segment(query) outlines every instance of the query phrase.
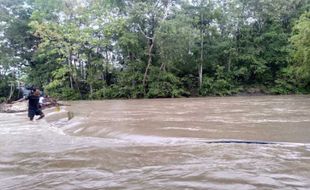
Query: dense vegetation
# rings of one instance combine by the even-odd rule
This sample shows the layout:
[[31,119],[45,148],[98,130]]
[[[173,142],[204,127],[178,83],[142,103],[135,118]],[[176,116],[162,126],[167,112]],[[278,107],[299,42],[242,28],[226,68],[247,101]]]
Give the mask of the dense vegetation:
[[277,94],[306,93],[310,91],[310,0],[160,0],[0,0],[0,95],[1,99],[17,97],[11,91],[12,85],[16,86],[19,81],[42,88],[50,95],[62,99],[144,98],[193,96],[226,95],[253,92]]

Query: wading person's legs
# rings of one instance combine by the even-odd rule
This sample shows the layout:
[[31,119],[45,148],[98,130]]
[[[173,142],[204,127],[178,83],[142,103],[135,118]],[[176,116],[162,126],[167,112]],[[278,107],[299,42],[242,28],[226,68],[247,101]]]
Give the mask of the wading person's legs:
[[36,111],[36,115],[40,115],[40,116],[37,120],[41,119],[45,116],[43,112],[39,109]]
[[35,110],[29,109],[28,112],[28,116],[30,120],[31,121],[32,121],[35,115]]

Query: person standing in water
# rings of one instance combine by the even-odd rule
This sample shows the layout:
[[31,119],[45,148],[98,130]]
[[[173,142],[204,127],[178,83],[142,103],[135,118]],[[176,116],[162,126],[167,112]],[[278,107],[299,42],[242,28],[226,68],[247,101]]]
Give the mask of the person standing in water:
[[25,99],[27,99],[29,100],[28,105],[28,116],[31,121],[35,118],[33,117],[37,115],[41,116],[36,120],[42,119],[45,116],[41,109],[40,102],[39,104],[40,96],[40,91],[38,89],[34,89],[32,93]]

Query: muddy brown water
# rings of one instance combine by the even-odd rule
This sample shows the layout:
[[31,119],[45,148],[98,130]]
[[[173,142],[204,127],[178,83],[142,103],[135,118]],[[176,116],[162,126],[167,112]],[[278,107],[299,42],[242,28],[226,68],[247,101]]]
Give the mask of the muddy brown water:
[[[45,110],[46,118],[41,121],[28,122],[26,113],[10,114],[0,114],[0,189],[24,190],[35,189],[167,189],[241,189],[310,189],[310,96],[259,96],[252,97],[197,98],[183,99],[126,100],[88,101],[68,102],[72,106],[62,107],[60,111],[53,109]],[[74,116],[70,121],[67,116]]]

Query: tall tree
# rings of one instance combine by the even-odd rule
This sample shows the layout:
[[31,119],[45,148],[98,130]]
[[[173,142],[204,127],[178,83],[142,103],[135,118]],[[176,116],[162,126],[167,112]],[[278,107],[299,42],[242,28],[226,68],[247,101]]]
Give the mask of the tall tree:
[[173,5],[173,0],[167,0],[163,1],[159,0],[157,1],[141,1],[134,3],[133,7],[131,11],[132,19],[134,26],[145,38],[148,41],[146,42],[147,48],[147,63],[144,74],[143,81],[143,86],[146,87],[148,72],[152,63],[153,58],[154,54],[154,48],[157,38],[156,30],[161,27],[161,23],[165,21],[168,18],[170,10]]
[[293,35],[290,40],[290,41],[294,48],[293,57],[294,57],[294,61],[296,61],[296,65],[298,69],[299,77],[304,80],[304,84],[309,85],[310,81],[310,12],[305,12],[299,19],[294,26]]

